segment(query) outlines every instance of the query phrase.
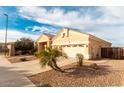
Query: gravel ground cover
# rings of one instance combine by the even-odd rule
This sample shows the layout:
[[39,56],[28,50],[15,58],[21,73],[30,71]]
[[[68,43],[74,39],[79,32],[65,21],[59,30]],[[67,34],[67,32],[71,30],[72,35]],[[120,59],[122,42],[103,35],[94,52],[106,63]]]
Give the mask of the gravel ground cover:
[[[105,64],[99,64],[99,69],[92,69],[89,65],[89,63],[84,65],[83,67],[77,67],[76,63],[75,63],[62,67],[67,73],[63,73],[52,70],[41,73],[28,77],[36,86],[40,86],[45,87],[43,86],[50,87],[106,87],[110,86],[108,87],[117,86],[121,86],[123,78],[124,71],[121,69],[122,70],[113,69],[111,68],[115,65],[110,65],[113,63],[109,62],[108,61],[108,65],[107,63]],[[123,62],[121,65],[124,64]]]

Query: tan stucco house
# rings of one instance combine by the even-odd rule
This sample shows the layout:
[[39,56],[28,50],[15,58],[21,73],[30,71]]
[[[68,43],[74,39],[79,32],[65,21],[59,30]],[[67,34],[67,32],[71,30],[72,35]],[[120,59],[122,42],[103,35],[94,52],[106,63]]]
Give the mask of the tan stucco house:
[[106,47],[111,47],[111,43],[94,36],[86,33],[71,29],[65,28],[61,30],[57,35],[43,34],[38,38],[36,42],[38,47],[38,52],[40,52],[46,48],[44,47],[48,47],[50,46],[59,48],[62,51],[67,54],[68,57],[75,57],[77,53],[83,54],[84,58],[87,59],[92,59],[101,58],[101,48]]

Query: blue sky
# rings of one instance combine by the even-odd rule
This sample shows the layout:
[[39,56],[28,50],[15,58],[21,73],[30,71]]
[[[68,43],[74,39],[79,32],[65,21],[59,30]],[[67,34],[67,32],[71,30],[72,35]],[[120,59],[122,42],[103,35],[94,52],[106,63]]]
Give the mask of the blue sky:
[[8,41],[12,42],[13,41],[17,40],[18,38],[25,37],[29,37],[33,39],[34,40],[36,40],[40,34],[45,33],[47,33],[56,34],[61,28],[66,27],[67,27],[80,30],[81,31],[89,33],[101,38],[109,41],[113,43],[113,46],[124,46],[124,11],[123,13],[124,7],[109,7],[105,6],[105,7],[86,6],[80,7],[82,6],[65,6],[57,7],[51,6],[53,7],[48,6],[36,7],[28,7],[20,6],[22,7],[8,6],[0,7],[0,42],[4,42],[5,28],[6,17],[2,14],[6,12],[9,16],[8,36]]

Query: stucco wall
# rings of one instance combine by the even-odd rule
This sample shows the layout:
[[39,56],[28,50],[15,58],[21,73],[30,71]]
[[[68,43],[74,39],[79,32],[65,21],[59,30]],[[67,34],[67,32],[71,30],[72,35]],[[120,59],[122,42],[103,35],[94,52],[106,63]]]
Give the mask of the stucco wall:
[[43,34],[38,40],[37,43],[40,42],[44,42],[49,41],[49,37]]
[[52,47],[58,47],[65,52],[69,54],[69,55],[74,57],[74,54],[78,53],[78,52],[83,54],[86,60],[87,59],[93,59],[100,58],[101,56],[101,48],[104,47],[110,47],[111,45],[111,43],[105,41],[94,36],[87,34],[75,31],[76,30],[68,29],[62,29],[57,35],[52,38],[52,40],[47,36],[43,35],[41,36],[37,42],[37,43],[42,42],[47,42],[47,44],[48,46],[52,44]]
[[111,44],[100,40],[99,39],[89,38],[90,43],[89,44],[89,51],[90,59],[94,59],[101,58],[101,48],[104,47],[111,47]]
[[38,52],[39,53],[44,50],[45,50],[46,47],[50,47],[52,43],[51,39],[52,38],[48,36],[43,34],[43,35],[40,36],[36,43],[37,44]]
[[[52,45],[55,46],[62,46],[62,48],[63,52],[64,52],[70,57],[75,57],[77,53],[83,54],[85,59],[89,59],[89,53],[88,49],[89,37],[88,35],[78,32],[74,31],[75,30],[62,29],[59,34],[55,37],[53,38]],[[65,33],[65,35],[63,38],[63,33]]]
[[[68,32],[67,29],[62,29],[62,30],[54,39],[53,37],[53,41],[52,44],[55,45],[67,44],[71,43],[69,44],[74,43],[82,43],[80,42],[84,43],[82,42],[87,43],[88,43],[88,40],[89,36],[85,34],[82,34],[78,32],[72,30],[68,30],[70,31]],[[63,37],[63,33],[65,33],[65,37]],[[68,33],[69,33],[68,37],[67,34]]]

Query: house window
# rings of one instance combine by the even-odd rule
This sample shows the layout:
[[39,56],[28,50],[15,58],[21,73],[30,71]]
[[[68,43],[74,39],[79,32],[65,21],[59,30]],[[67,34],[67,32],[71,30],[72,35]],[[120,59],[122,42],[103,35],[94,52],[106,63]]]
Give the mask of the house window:
[[62,36],[63,39],[65,37],[65,33],[63,33]]

